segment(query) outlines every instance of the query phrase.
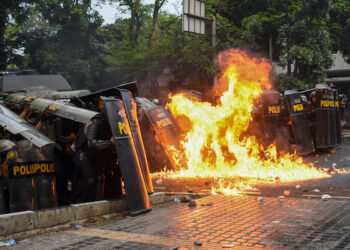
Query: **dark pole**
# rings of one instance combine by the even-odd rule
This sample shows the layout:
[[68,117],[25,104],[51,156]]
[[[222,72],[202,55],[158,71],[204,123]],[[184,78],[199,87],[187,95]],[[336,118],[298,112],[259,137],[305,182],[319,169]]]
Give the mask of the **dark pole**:
[[286,0],[286,19],[288,26],[287,25],[287,30],[286,34],[287,36],[286,40],[287,54],[287,74],[290,75],[291,75],[291,64],[289,56],[289,31],[290,25],[289,14],[289,10],[288,6],[289,6],[288,0]]
[[[213,53],[213,57],[214,67],[216,67],[216,17],[214,16],[212,16],[212,43]],[[213,78],[213,86],[215,86],[217,82],[217,75],[216,72]]]

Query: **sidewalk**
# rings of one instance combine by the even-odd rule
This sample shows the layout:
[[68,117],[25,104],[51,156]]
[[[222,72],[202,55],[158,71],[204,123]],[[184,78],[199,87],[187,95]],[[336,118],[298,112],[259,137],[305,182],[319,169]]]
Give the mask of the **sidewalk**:
[[[152,249],[193,249],[250,248],[329,249],[344,249],[350,242],[350,201],[310,199],[304,198],[283,198],[265,197],[263,201],[257,201],[256,197],[237,197],[217,195],[212,195],[196,200],[196,208],[189,208],[188,203],[171,202],[156,207],[149,213],[134,217],[125,217],[98,224],[91,224],[78,230],[71,230],[43,235],[19,241],[14,249]],[[3,249],[13,249],[9,247]]]

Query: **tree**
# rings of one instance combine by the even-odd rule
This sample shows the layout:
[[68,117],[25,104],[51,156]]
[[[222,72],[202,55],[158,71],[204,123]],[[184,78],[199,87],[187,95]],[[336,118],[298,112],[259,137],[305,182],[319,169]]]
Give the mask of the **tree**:
[[[37,24],[34,29],[22,29],[23,44],[25,44],[25,52],[28,56],[28,66],[38,70],[41,73],[61,73],[73,86],[83,88],[89,88],[93,87],[93,82],[99,77],[101,64],[102,60],[100,54],[103,49],[96,41],[95,37],[97,30],[102,24],[102,19],[97,12],[91,9],[91,0],[53,0],[49,1],[41,1],[35,6],[36,10],[40,15],[35,19]],[[25,25],[30,25],[30,22]]]
[[330,33],[330,36],[332,44],[332,48],[334,52],[341,51],[346,59],[347,57],[347,62],[350,63],[350,2],[347,0],[338,0],[331,6],[330,13],[330,19],[328,25]]
[[153,10],[152,22],[152,26],[151,33],[148,40],[148,48],[151,48],[153,39],[158,26],[158,18],[159,12],[162,7],[167,0],[155,0]]
[[31,5],[36,0],[7,0],[3,1],[0,1],[0,70],[7,70],[7,65],[12,63],[17,60],[13,61],[15,52],[14,51],[19,47],[16,41],[16,37],[10,37],[13,33],[13,31],[7,31],[15,23],[23,23],[26,19],[28,14],[28,10]]
[[324,70],[328,68],[332,65],[332,53],[331,43],[327,26],[327,20],[330,6],[328,0],[317,1],[309,0],[304,0],[300,8],[296,10],[290,24],[283,25],[280,30],[280,43],[282,50],[280,57],[280,65],[287,66],[289,62],[292,62],[294,67],[293,76],[297,77],[306,81],[314,83],[322,79],[324,75]]

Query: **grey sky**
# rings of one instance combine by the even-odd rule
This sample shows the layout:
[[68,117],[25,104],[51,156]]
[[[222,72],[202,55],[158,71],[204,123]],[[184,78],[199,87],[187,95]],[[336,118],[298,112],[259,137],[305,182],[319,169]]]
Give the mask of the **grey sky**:
[[[112,5],[108,4],[103,4],[99,6],[97,4],[98,0],[92,0],[93,5],[95,10],[99,11],[104,20],[104,24],[107,24],[112,23],[115,21],[117,13],[119,15],[123,15],[120,10],[118,12],[118,8],[119,8],[117,4]],[[182,11],[182,0],[168,0],[164,7],[161,9],[164,10],[168,12],[176,14],[180,14]],[[153,0],[145,0],[143,1],[145,4],[149,4],[153,2]]]

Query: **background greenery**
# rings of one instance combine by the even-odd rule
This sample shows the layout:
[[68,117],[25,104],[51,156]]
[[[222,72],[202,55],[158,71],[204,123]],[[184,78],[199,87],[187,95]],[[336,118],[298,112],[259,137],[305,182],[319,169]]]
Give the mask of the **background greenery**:
[[[141,0],[101,0],[101,2],[113,3],[128,15],[118,16],[113,24],[103,25],[103,19],[92,7],[91,0],[8,0],[0,2],[0,70],[6,70],[32,68],[42,74],[53,73],[60,73],[76,88],[99,89],[117,83],[133,80],[138,80],[142,88],[151,88],[157,84],[156,79],[165,67],[170,69],[175,78],[169,87],[173,89],[180,88],[186,78],[203,86],[210,86],[213,76],[216,72],[212,59],[214,54],[210,41],[210,26],[208,22],[206,36],[183,33],[181,17],[161,10],[166,0],[154,0],[153,4],[146,4]],[[350,62],[350,0],[344,0],[217,0],[204,0],[207,4],[207,16],[217,16],[217,52],[229,48],[244,48],[262,56],[269,56],[269,41],[272,40],[273,54],[273,61],[287,70],[287,74],[276,77],[276,82],[283,88],[305,89],[324,78],[324,70],[332,65],[332,52],[341,51]]]

